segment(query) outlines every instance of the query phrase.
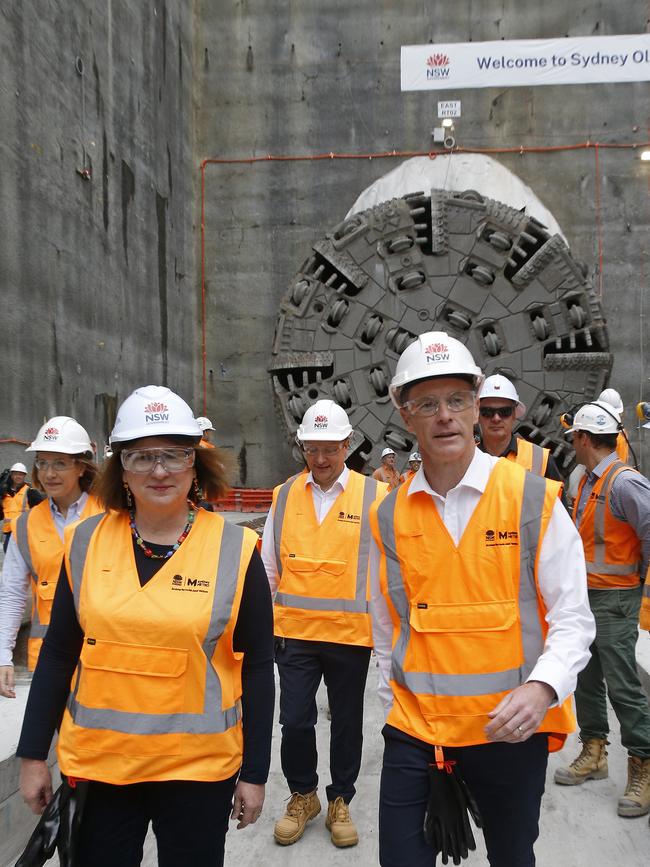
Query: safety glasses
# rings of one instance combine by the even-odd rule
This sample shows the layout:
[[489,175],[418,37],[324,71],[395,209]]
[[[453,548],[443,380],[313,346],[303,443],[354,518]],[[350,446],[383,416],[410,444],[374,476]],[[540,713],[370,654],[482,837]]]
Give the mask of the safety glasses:
[[191,448],[170,448],[164,449],[153,448],[149,449],[138,449],[121,452],[120,457],[122,467],[127,471],[137,474],[147,474],[153,472],[158,462],[168,473],[175,473],[193,467],[195,462],[195,450]]
[[434,396],[425,396],[405,402],[402,406],[412,415],[432,416],[437,414],[441,405],[441,400],[445,403],[448,409],[453,412],[460,412],[469,408],[473,403],[475,399],[475,392],[471,390],[464,390],[449,394],[442,399]]
[[513,415],[515,408],[511,406],[507,406],[505,407],[480,407],[479,411],[481,417],[491,419],[498,415],[501,418],[509,418]]

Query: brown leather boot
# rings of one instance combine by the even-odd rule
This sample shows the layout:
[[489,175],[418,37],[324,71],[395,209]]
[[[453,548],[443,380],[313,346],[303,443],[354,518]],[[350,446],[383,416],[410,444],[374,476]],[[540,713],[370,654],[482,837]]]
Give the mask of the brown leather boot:
[[628,777],[626,789],[623,796],[618,801],[618,815],[625,817],[636,817],[644,815],[650,812],[650,758],[645,759],[633,756],[628,756]]
[[275,823],[274,832],[274,840],[281,845],[291,845],[301,838],[304,832],[307,823],[321,812],[321,806],[316,789],[312,792],[307,794],[293,793],[290,798],[284,816]]
[[350,817],[349,806],[341,796],[328,803],[328,812],[326,822],[326,826],[330,831],[332,844],[340,848],[356,845],[359,841],[357,830]]
[[606,745],[608,740],[593,738],[584,740],[581,752],[568,767],[559,768],[555,771],[554,782],[561,785],[580,785],[589,780],[596,780],[608,778],[608,766]]

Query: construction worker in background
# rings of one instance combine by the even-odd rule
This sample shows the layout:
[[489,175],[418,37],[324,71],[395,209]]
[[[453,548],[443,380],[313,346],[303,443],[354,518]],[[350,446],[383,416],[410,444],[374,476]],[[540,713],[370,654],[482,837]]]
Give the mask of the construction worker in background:
[[[597,403],[604,403],[613,409],[615,413],[619,416],[622,424],[624,412],[624,406],[619,392],[613,388],[606,388],[600,394],[597,399]],[[616,446],[617,455],[619,460],[625,463],[629,463],[630,454],[629,443],[627,433],[622,430],[618,432]]]
[[574,505],[573,517],[583,541],[586,558],[590,605],[596,621],[596,637],[591,649],[591,660],[579,676],[575,697],[582,750],[570,766],[556,770],[555,782],[564,785],[579,785],[590,779],[602,779],[608,776],[607,749],[609,729],[607,710],[607,696],[620,723],[622,744],[628,750],[628,778],[625,791],[618,803],[618,815],[628,817],[642,816],[650,811],[650,709],[638,676],[635,656],[643,581],[650,559],[650,484],[644,476],[618,459],[616,451],[617,436],[621,428],[620,416],[601,402],[585,404],[576,412],[569,432],[578,462],[586,468],[586,474],[580,484]]
[[514,423],[525,416],[526,407],[520,400],[514,384],[500,373],[486,377],[479,394],[479,424],[481,436],[479,447],[488,454],[499,457],[505,457],[521,465],[526,469],[550,479],[562,481],[562,477],[549,449],[530,442],[513,433]]
[[405,481],[407,481],[415,475],[419,469],[421,464],[421,457],[420,453],[416,451],[411,454],[408,461],[409,469],[405,476]]
[[113,454],[104,464],[95,490],[106,512],[80,522],[66,532],[65,564],[58,586],[50,626],[33,679],[17,753],[21,760],[21,794],[34,812],[40,813],[51,796],[51,780],[46,760],[51,740],[59,721],[58,760],[63,775],[90,780],[76,850],[77,863],[97,867],[140,864],[147,828],[152,822],[160,865],[222,865],[229,815],[241,828],[256,821],[261,812],[270,756],[274,696],[271,598],[253,533],[197,506],[204,492],[218,498],[227,488],[220,451],[199,448],[201,431],[187,403],[166,387],[149,386],[135,390],[120,406],[111,436]]
[[202,437],[200,445],[207,448],[215,448],[215,445],[211,441],[211,433],[215,430],[210,419],[206,417],[198,417],[196,420],[202,431]]
[[387,484],[389,491],[395,488],[404,481],[404,476],[399,473],[395,467],[396,454],[393,449],[386,447],[381,454],[381,466],[373,472],[372,478]]
[[2,514],[3,549],[6,554],[14,523],[19,515],[38,504],[43,499],[43,495],[27,483],[27,468],[24,463],[16,462],[10,468],[6,486],[4,490],[0,507]]
[[349,810],[361,761],[364,692],[372,644],[368,603],[367,567],[370,538],[368,515],[371,504],[385,496],[387,486],[348,469],[345,464],[352,432],[347,413],[332,400],[319,400],[305,412],[296,437],[308,469],[274,489],[272,506],[263,532],[262,555],[274,600],[276,656],[280,679],[281,766],[291,794],[285,815],[275,823],[274,838],[281,845],[290,845],[302,837],[306,823],[320,812],[315,725],[317,719],[316,692],[323,677],[326,684],[331,714],[330,770],[331,782],[326,789],[328,804],[326,824],[335,847],[354,846],[359,838]]
[[466,346],[443,332],[421,334],[400,356],[389,390],[407,428],[415,434],[424,463],[416,475],[370,511],[374,543],[370,557],[374,646],[380,668],[380,695],[387,714],[379,812],[379,848],[382,867],[427,867],[436,860],[422,830],[439,752],[461,772],[480,809],[490,865],[524,867],[535,864],[533,852],[549,750],[558,750],[575,725],[570,700],[577,674],[587,661],[595,626],[588,606],[584,556],[580,538],[558,496],[559,484],[476,449],[473,431],[479,416],[478,392],[484,378]]
[[88,433],[73,417],[50,418],[40,429],[26,452],[36,452],[33,475],[34,484],[47,498],[30,510],[20,514],[14,525],[15,529],[4,559],[0,595],[0,696],[15,698],[13,652],[31,584],[32,596],[32,612],[28,646],[28,669],[34,670],[51,615],[52,606],[63,557],[64,527],[82,518],[96,514],[101,510],[96,498],[88,493],[97,473]]

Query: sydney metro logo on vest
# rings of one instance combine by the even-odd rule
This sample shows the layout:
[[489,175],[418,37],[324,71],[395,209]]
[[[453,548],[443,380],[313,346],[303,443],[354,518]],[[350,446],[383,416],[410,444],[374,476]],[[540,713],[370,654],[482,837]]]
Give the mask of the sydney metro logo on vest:
[[151,424],[169,421],[169,415],[168,408],[164,403],[158,402],[152,402],[144,407],[145,417],[145,424]]
[[424,351],[427,364],[448,361],[450,360],[449,347],[442,343],[433,343],[426,347]]
[[485,543],[487,547],[502,546],[515,546],[519,544],[518,531],[504,529],[502,530],[495,530],[489,529],[485,531]]

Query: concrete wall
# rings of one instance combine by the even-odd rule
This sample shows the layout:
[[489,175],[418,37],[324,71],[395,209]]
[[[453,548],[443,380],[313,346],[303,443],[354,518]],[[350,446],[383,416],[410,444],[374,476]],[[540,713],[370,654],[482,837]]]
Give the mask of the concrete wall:
[[[192,208],[193,204],[192,5],[180,0],[141,3],[136,0],[85,0],[81,3],[5,0],[0,7],[0,214],[0,272],[3,373],[0,386],[0,438],[31,440],[43,420],[55,414],[75,415],[102,447],[117,403],[139,384],[165,382],[193,400],[196,314]],[[21,446],[0,444],[0,465],[5,466],[22,456]]]
[[[412,43],[638,33],[647,31],[647,2],[515,3],[510,0],[439,0],[435,4],[304,0],[271,4],[198,1],[196,7],[197,159],[260,155],[429,149],[438,98],[462,98],[463,119],[457,126],[457,144],[469,147],[532,146],[589,141],[644,141],[648,136],[647,84],[626,84],[400,93],[399,46]],[[392,160],[297,162],[206,166],[206,250],[208,410],[218,430],[218,438],[240,457],[240,482],[251,486],[275,484],[296,467],[274,412],[267,372],[279,299],[313,243],[342,218],[362,189],[395,166]],[[642,345],[649,346],[642,299],[650,271],[649,248],[648,166],[632,151],[600,151],[601,218],[603,245],[603,298],[615,360],[611,383],[621,391],[627,405],[648,396]],[[557,218],[576,258],[587,262],[592,279],[599,281],[594,151],[575,151],[555,154],[497,157],[528,184]]]

